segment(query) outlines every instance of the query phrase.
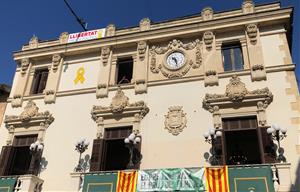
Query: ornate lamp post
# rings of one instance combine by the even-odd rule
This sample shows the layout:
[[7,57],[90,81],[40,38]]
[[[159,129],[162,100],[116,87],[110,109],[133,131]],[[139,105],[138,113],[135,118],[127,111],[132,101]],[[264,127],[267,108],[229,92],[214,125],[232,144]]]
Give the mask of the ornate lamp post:
[[212,128],[210,129],[209,130],[209,131],[204,133],[203,135],[205,139],[206,142],[210,144],[212,144],[212,162],[211,160],[212,165],[217,165],[219,162],[216,156],[216,154],[215,143],[217,138],[222,136],[222,132],[218,130],[214,129],[216,128]]
[[267,132],[270,136],[271,134],[272,139],[277,141],[278,145],[278,154],[279,154],[277,158],[277,159],[279,162],[283,162],[285,159],[282,153],[281,151],[280,153],[280,141],[284,139],[287,135],[286,136],[287,130],[286,128],[282,128],[275,124],[272,125],[272,126],[267,129]]
[[135,133],[131,133],[128,137],[124,139],[124,142],[126,146],[129,150],[130,154],[130,160],[128,166],[129,169],[133,169],[134,168],[136,164],[138,164],[141,159],[141,155],[137,148],[137,144],[139,144],[141,140],[140,136],[136,135]]
[[76,172],[80,172],[82,171],[82,167],[80,162],[81,160],[82,153],[85,152],[85,151],[88,147],[89,143],[90,142],[85,139],[82,139],[78,141],[77,142],[75,146],[75,150],[79,152],[79,157],[78,164],[75,169]]
[[29,172],[30,174],[34,174],[34,175],[38,174],[38,170],[36,169],[37,163],[39,159],[36,158],[39,156],[37,155],[42,153],[44,147],[43,144],[42,145],[39,141],[35,141],[37,142],[32,143],[29,148],[32,156],[32,158],[29,168]]

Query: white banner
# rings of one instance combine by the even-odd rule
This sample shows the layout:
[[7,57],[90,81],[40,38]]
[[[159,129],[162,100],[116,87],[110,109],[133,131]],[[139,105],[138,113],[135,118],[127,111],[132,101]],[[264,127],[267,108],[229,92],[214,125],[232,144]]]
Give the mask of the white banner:
[[69,34],[68,39],[68,43],[78,42],[83,41],[95,39],[101,38],[105,36],[105,28],[101,29],[87,31],[76,33]]

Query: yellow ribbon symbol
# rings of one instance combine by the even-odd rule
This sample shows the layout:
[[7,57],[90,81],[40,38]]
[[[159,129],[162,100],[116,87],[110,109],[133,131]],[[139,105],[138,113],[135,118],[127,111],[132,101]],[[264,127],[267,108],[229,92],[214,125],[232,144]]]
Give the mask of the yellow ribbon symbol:
[[80,81],[81,84],[84,83],[85,80],[84,75],[85,71],[83,67],[79,68],[77,71],[77,75],[75,79],[74,80],[75,85]]

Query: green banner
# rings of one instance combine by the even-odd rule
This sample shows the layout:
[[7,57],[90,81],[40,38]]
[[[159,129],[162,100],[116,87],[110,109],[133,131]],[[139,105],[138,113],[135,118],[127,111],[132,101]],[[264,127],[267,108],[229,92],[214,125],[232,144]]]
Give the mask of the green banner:
[[12,192],[14,191],[14,187],[16,183],[17,179],[18,178],[6,177],[2,177],[4,178],[0,178],[0,192]]
[[188,191],[198,192],[205,191],[205,186],[203,180],[204,168],[194,168],[184,169],[186,168],[181,169],[171,169],[149,170],[140,170],[138,174],[137,192],[151,192],[158,191],[162,192],[167,191],[181,191],[190,192]]
[[272,171],[270,167],[268,166],[260,166],[256,167],[242,167],[228,168],[228,173],[230,190],[231,192],[252,191],[250,190],[256,191],[271,192],[275,192],[273,183],[272,178]]
[[118,175],[117,173],[100,173],[98,174],[86,174],[84,177],[83,192],[115,192],[116,190],[117,181]]

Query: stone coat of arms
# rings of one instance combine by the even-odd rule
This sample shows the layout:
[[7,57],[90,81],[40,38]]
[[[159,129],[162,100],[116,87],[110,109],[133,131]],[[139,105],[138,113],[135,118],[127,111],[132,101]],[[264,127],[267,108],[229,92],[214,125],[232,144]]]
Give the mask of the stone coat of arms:
[[187,114],[183,112],[182,107],[183,106],[171,106],[170,108],[169,106],[169,111],[167,115],[165,115],[165,129],[166,129],[172,134],[176,136],[177,135],[186,127],[187,120],[186,115]]

